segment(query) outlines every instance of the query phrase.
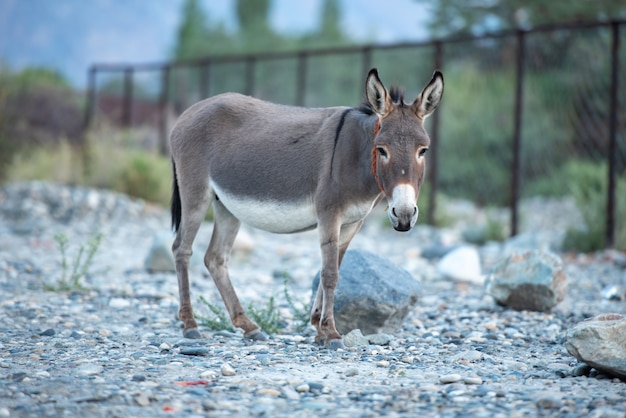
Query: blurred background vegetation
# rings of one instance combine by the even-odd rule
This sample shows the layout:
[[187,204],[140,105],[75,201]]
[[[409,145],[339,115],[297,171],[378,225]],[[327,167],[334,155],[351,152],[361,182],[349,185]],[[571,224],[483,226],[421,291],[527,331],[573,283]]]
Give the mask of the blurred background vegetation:
[[[13,69],[0,65],[0,182],[41,179],[113,189],[165,205],[168,201],[171,178],[168,158],[159,154],[157,126],[162,75],[158,70],[133,73],[133,117],[131,127],[120,126],[124,73],[114,72],[98,75],[95,116],[88,129],[84,129],[85,94],[71,86],[58,71],[47,68]],[[626,2],[614,0],[548,2],[536,0],[414,0],[427,6],[430,18],[427,29],[433,39],[454,39],[443,47],[442,65],[446,80],[446,95],[441,109],[438,190],[450,197],[468,199],[482,206],[505,206],[509,203],[517,42],[515,35],[473,40],[467,36],[555,23],[626,19]],[[607,180],[608,117],[611,55],[611,26],[582,28],[567,28],[529,33],[526,37],[526,50],[522,134],[522,196],[574,196],[588,225],[568,233],[568,246],[590,250],[603,247]],[[306,34],[292,35],[277,32],[270,23],[271,0],[234,0],[237,25],[234,31],[210,19],[199,0],[184,0],[171,57],[175,61],[352,46],[359,42],[343,29],[341,1],[323,0],[318,27]],[[361,53],[309,55],[306,62],[305,106],[357,105],[363,95],[363,69]],[[208,96],[227,91],[246,92],[247,60],[215,61],[209,67],[191,66],[172,67],[168,92],[168,125],[189,105]],[[378,67],[384,83],[405,86],[408,96],[417,95],[434,70],[434,45],[425,43],[394,48],[371,48],[370,65]],[[297,55],[255,61],[252,95],[288,105],[298,103],[297,81],[301,70]],[[626,249],[626,124],[626,87],[618,91],[618,188],[616,246]],[[619,57],[622,67],[621,86],[626,86],[626,25],[621,25]]]

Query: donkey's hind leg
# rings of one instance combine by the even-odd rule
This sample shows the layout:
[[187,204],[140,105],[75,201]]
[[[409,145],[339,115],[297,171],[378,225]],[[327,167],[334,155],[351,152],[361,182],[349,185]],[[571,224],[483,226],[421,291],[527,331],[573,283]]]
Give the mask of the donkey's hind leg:
[[256,340],[265,340],[269,337],[260,330],[259,326],[248,317],[237,296],[234,288],[229,277],[228,264],[235,238],[240,226],[240,221],[231,214],[218,199],[214,201],[214,227],[210,245],[205,255],[205,263],[215,283],[230,316],[232,324],[236,327],[243,329],[245,338]]
[[180,223],[172,249],[175,260],[175,264],[178,280],[180,308],[179,309],[179,318],[183,323],[183,337],[197,339],[201,338],[194,316],[190,298],[189,273],[189,261],[192,254],[192,245],[200,226],[204,219],[209,206],[214,198],[212,193],[205,188],[199,193],[183,193],[179,198],[184,196],[188,199],[182,201],[182,211]]

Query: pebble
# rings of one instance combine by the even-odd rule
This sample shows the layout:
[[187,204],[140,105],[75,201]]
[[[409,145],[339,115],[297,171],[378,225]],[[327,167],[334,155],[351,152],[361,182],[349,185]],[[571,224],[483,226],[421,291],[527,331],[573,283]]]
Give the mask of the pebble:
[[236,372],[234,368],[229,364],[227,363],[225,363],[221,365],[220,369],[223,376],[232,376],[236,375]]
[[439,382],[443,384],[447,384],[454,383],[458,382],[462,380],[462,376],[459,374],[452,373],[454,374],[450,374],[444,375],[439,378]]
[[[436,229],[422,225],[403,235],[382,224],[383,212],[372,214],[350,246],[381,254],[407,270],[423,285],[423,295],[403,324],[403,330],[378,340],[370,335],[344,350],[331,351],[313,344],[312,330],[296,331],[291,317],[284,316],[286,328],[261,343],[244,340],[240,331],[214,331],[200,326],[202,340],[184,340],[178,317],[177,279],[173,273],[147,273],[142,265],[155,233],[170,234],[168,212],[113,193],[36,182],[29,188],[0,189],[0,416],[56,416],[78,417],[99,415],[149,417],[173,413],[183,416],[431,416],[435,410],[440,416],[622,416],[626,407],[624,383],[576,361],[562,346],[565,330],[588,317],[607,312],[626,313],[626,306],[615,296],[607,297],[607,288],[624,289],[626,285],[621,252],[609,251],[586,255],[562,255],[569,281],[567,298],[550,313],[516,311],[495,305],[477,284],[441,279],[436,270],[437,255],[428,260],[420,256],[422,248],[458,248],[464,221],[450,228]],[[291,313],[284,297],[285,285],[295,303],[309,301],[311,280],[321,263],[316,231],[290,235],[271,235],[242,226],[249,238],[247,249],[233,251],[230,276],[244,306],[251,302],[262,307],[273,294],[281,312]],[[79,247],[100,231],[104,237],[89,272],[83,279],[84,290],[61,292],[45,291],[43,283],[53,284],[62,271],[54,234],[63,233],[69,237],[68,258],[73,259]],[[547,233],[553,223],[556,237],[563,232],[568,204],[537,200],[521,203],[522,220]],[[199,295],[218,304],[219,296],[201,264],[190,269],[193,308],[197,314],[208,314],[198,299]],[[483,270],[506,253],[507,244],[491,243],[479,249]],[[449,203],[457,217],[471,220],[480,210],[463,203]],[[212,225],[202,225],[197,240],[199,248],[208,246]],[[274,269],[287,273],[273,276]]]

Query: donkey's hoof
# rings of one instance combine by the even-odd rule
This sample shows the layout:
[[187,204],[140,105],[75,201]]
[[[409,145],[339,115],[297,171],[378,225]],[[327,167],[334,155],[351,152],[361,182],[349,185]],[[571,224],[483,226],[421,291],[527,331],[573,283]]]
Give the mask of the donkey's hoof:
[[191,329],[184,330],[183,333],[184,338],[195,339],[201,339],[202,337],[200,333],[197,328],[189,328]]
[[332,339],[326,343],[326,347],[330,350],[335,351],[340,349],[345,350],[346,348],[342,340],[340,339]]
[[249,339],[255,341],[263,341],[268,340],[269,336],[267,334],[260,330],[256,330],[250,332],[246,334],[244,334],[244,338]]

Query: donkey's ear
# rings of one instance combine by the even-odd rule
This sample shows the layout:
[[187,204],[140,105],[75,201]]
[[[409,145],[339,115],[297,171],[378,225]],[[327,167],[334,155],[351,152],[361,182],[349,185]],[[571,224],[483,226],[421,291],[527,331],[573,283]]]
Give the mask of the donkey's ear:
[[419,118],[423,119],[430,115],[439,105],[444,91],[444,81],[442,73],[439,71],[435,71],[433,75],[432,79],[412,105],[415,112]]
[[389,113],[391,109],[391,102],[387,91],[379,78],[377,68],[372,68],[369,73],[366,82],[366,96],[367,100],[374,112],[382,117]]

